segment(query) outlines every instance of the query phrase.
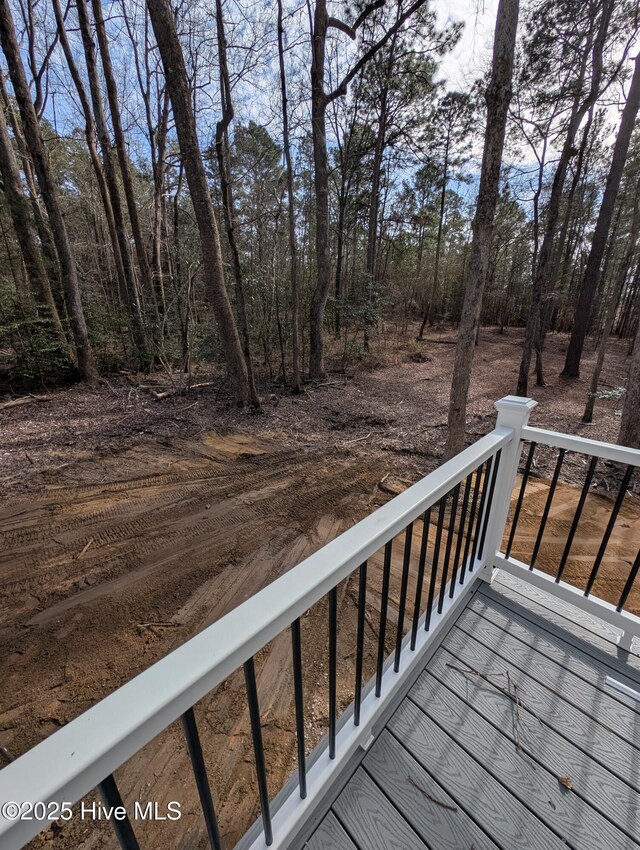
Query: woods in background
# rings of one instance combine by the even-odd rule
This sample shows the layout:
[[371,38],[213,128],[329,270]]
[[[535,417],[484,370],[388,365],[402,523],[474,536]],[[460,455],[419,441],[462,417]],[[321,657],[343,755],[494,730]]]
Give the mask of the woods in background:
[[544,342],[552,331],[570,334],[563,377],[576,380],[589,335],[597,346],[596,368],[585,396],[585,422],[592,418],[606,346],[612,335],[628,341],[630,374],[623,403],[621,442],[640,445],[640,256],[639,11],[637,2],[622,0],[499,0],[492,56],[484,73],[457,92],[445,78],[442,67],[461,37],[464,21],[440,21],[430,0],[289,3],[187,2],[176,7],[165,0],[0,0],[0,382],[15,389],[99,376],[119,369],[191,371],[202,361],[223,365],[228,393],[238,405],[260,406],[256,381],[278,383],[299,393],[303,380],[325,377],[327,339],[339,339],[343,367],[369,357],[384,323],[422,340],[432,328],[452,324],[459,329],[449,422],[448,452],[462,448],[475,341],[480,325],[523,329],[517,393],[526,395],[531,379],[544,386]]

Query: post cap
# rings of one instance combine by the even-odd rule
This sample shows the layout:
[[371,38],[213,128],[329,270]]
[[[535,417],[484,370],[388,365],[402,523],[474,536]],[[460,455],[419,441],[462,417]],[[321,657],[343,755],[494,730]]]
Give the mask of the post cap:
[[530,414],[538,405],[538,402],[530,398],[512,395],[508,395],[494,402],[494,406],[497,411],[506,411]]

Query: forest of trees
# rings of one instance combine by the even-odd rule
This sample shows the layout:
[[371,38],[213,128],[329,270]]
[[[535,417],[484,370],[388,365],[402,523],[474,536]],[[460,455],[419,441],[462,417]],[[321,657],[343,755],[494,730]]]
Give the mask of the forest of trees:
[[[614,336],[627,342],[630,370],[623,405],[620,442],[640,447],[640,133],[636,130],[640,95],[640,10],[637,0],[503,0],[497,4],[493,46],[484,70],[461,91],[453,89],[440,69],[471,21],[440,21],[430,0],[255,2],[183,0],[0,0],[0,382],[15,390],[76,379],[92,381],[119,369],[191,371],[201,361],[220,364],[235,403],[260,407],[260,389],[269,382],[299,393],[302,381],[324,378],[328,348],[341,351],[341,367],[367,357],[383,324],[422,339],[434,325],[458,327],[447,449],[451,454],[463,445],[467,394],[479,324],[520,329],[522,344],[517,394],[545,381],[545,336],[556,331],[569,335],[563,379],[585,378],[585,421],[590,421],[607,343]],[[587,337],[597,348],[595,373],[580,375]]]

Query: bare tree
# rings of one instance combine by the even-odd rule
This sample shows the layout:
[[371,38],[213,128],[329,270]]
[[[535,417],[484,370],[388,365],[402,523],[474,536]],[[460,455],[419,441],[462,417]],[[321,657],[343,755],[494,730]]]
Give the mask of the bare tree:
[[[634,202],[631,227],[625,250],[612,289],[602,332],[598,347],[596,361],[582,421],[589,424],[592,420],[599,380],[604,362],[606,349],[612,330],[619,302],[631,265],[640,233],[640,179],[635,188]],[[637,270],[640,274],[640,262]]]
[[94,379],[96,375],[79,288],[74,254],[60,203],[57,187],[50,170],[48,157],[23,66],[8,0],[0,0],[0,39],[21,117],[25,138],[33,163],[39,186],[48,215],[61,272],[65,303],[73,335],[79,373],[82,378],[88,380]]
[[285,160],[288,210],[288,236],[290,271],[292,339],[292,388],[294,393],[300,393],[301,378],[300,373],[300,330],[299,279],[297,249],[295,200],[294,195],[294,179],[289,132],[289,122],[287,88],[285,65],[283,13],[282,0],[278,0],[278,16],[277,23],[279,67],[283,130],[283,147]]
[[465,277],[463,310],[459,328],[449,408],[446,453],[450,457],[464,447],[467,402],[472,370],[474,349],[493,234],[493,226],[499,191],[499,183],[507,117],[511,93],[515,42],[519,11],[519,0],[499,0],[494,40],[491,78],[485,96],[487,107],[487,119],[479,190],[473,224],[473,235],[470,256]]
[[473,118],[473,105],[469,96],[456,92],[448,92],[442,100],[435,116],[438,125],[442,130],[441,152],[442,158],[441,169],[442,167],[437,231],[433,274],[428,301],[418,335],[418,340],[423,338],[427,321],[432,326],[435,315],[435,306],[438,289],[441,252],[447,190],[452,168],[459,166],[461,158],[457,150],[469,135]]
[[50,320],[54,333],[63,349],[68,351],[66,337],[54,299],[49,278],[47,273],[29,203],[23,191],[19,168],[14,153],[3,109],[0,105],[0,175],[2,179],[2,189],[4,193],[16,236],[32,291],[38,301],[42,306],[45,316]]
[[[543,296],[547,288],[554,256],[554,244],[560,213],[560,206],[567,171],[570,162],[575,153],[575,137],[583,120],[596,101],[603,88],[603,58],[615,0],[596,0],[589,12],[590,28],[586,34],[579,57],[578,72],[571,88],[574,92],[572,105],[562,148],[556,167],[546,211],[543,239],[537,256],[533,282],[531,307],[528,315],[516,393],[523,396],[527,395],[529,369],[534,342],[540,338]],[[584,84],[590,66],[591,70],[588,91],[583,92]],[[599,18],[594,14],[601,6]]]
[[[166,303],[164,285],[164,274],[161,243],[163,228],[166,228],[166,208],[164,192],[167,164],[166,160],[168,128],[169,100],[166,89],[160,87],[158,80],[159,75],[156,68],[152,68],[151,58],[153,54],[149,44],[149,21],[143,6],[143,45],[140,51],[135,31],[135,26],[127,13],[128,0],[121,0],[125,25],[130,41],[139,89],[143,102],[150,152],[153,181],[153,212],[151,258],[151,267],[155,305],[155,317],[157,324],[153,329],[155,346],[162,350],[165,325]],[[155,117],[152,106],[152,83],[155,83],[157,104]]]
[[622,413],[621,425],[618,440],[618,444],[635,448],[640,448],[640,323],[639,323],[634,342],[624,403]]
[[117,236],[113,213],[103,169],[98,155],[96,141],[96,127],[90,105],[81,76],[79,72],[67,34],[65,26],[65,21],[59,0],[51,0],[56,21],[58,36],[80,104],[85,122],[85,139],[103,204],[104,209],[111,240],[119,286],[120,295],[124,304],[127,300],[127,289]]
[[[148,349],[141,304],[130,253],[130,242],[125,223],[115,165],[113,159],[113,150],[103,105],[96,57],[87,9],[86,0],[76,0],[79,24],[84,51],[97,134],[101,150],[105,180],[116,236],[117,250],[122,268],[126,302],[130,315],[133,334],[142,368],[148,368],[151,362]],[[123,185],[131,190],[130,181],[123,180]],[[128,175],[128,162],[124,162]],[[114,127],[119,123],[112,120]]]
[[[121,296],[129,311],[132,332],[142,368],[149,366],[144,326],[129,253],[128,240],[124,225],[117,182],[115,176],[99,87],[94,53],[85,6],[81,0],[77,4],[80,27],[85,53],[90,88],[96,119],[94,120],[89,101],[68,40],[59,0],[52,0],[59,39],[78,95],[85,120],[85,137],[104,209],[108,227]],[[96,144],[96,134],[100,139],[104,168],[99,159]]]
[[357,31],[373,12],[384,4],[384,0],[376,0],[365,7],[351,27],[328,14],[326,0],[316,0],[313,19],[312,37],[311,92],[311,117],[313,146],[316,225],[315,241],[316,255],[316,281],[310,304],[310,344],[309,371],[312,378],[324,377],[324,353],[323,328],[324,313],[331,285],[329,243],[329,174],[327,150],[326,117],[327,106],[336,98],[345,95],[349,85],[362,69],[387,43],[411,16],[425,4],[428,0],[416,0],[403,10],[402,1],[398,2],[396,19],[391,27],[361,55],[336,88],[330,93],[325,92],[325,58],[327,33],[330,28],[336,28],[355,39]]
[[[366,262],[365,270],[367,286],[367,300],[371,302],[376,283],[376,276],[378,241],[378,227],[381,197],[381,185],[384,153],[387,140],[387,128],[391,79],[398,67],[395,61],[396,47],[398,43],[398,31],[390,40],[388,51],[382,62],[382,84],[376,93],[379,97],[379,108],[373,155],[371,188],[368,213],[367,231]],[[371,318],[367,310],[364,327],[364,349],[369,351],[369,328]]]
[[329,19],[325,0],[316,0],[313,23],[312,41],[311,88],[311,114],[313,145],[316,222],[315,244],[316,254],[316,281],[310,306],[310,348],[309,373],[312,378],[324,377],[324,352],[323,329],[324,312],[330,288],[329,221],[329,177],[326,128],[325,57],[327,30],[329,26]]
[[233,194],[229,163],[229,150],[228,129],[234,115],[231,87],[227,59],[227,47],[222,6],[222,0],[216,0],[216,24],[218,48],[222,117],[216,127],[215,147],[221,186],[223,213],[228,242],[231,250],[236,290],[237,311],[244,352],[251,406],[260,410],[260,401],[256,390],[251,355],[250,337],[241,264],[235,230],[236,226]]
[[219,329],[233,393],[238,404],[245,405],[250,402],[250,392],[245,362],[236,324],[225,284],[223,264],[218,225],[213,207],[197,134],[190,90],[184,58],[171,8],[167,0],[146,0],[160,54],[172,107],[178,140],[200,237],[203,271],[207,293],[212,305]]
[[579,378],[580,362],[591,315],[591,311],[600,275],[600,271],[617,197],[631,138],[640,106],[640,54],[636,57],[634,72],[622,116],[613,151],[611,164],[584,274],[576,306],[573,326],[562,376],[568,378]]
[[64,304],[61,297],[60,272],[58,260],[50,229],[46,219],[46,215],[37,186],[37,180],[22,129],[19,117],[15,108],[15,102],[8,97],[5,87],[4,74],[0,68],[0,97],[7,119],[8,125],[12,132],[16,150],[28,193],[31,209],[41,246],[44,261],[51,284],[59,315],[64,311]]
[[[138,214],[125,138],[121,120],[117,89],[109,49],[109,44],[102,12],[101,0],[91,0],[91,3],[98,41],[99,51],[103,69],[114,137],[122,181],[138,264],[143,292],[152,293],[151,274]],[[87,1],[78,0],[78,6]]]

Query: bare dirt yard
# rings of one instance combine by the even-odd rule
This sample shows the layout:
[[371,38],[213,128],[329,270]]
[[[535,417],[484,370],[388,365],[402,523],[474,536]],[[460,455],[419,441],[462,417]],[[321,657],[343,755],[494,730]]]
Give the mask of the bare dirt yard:
[[[141,388],[136,376],[124,375],[96,388],[75,387],[46,393],[46,399],[0,410],[0,748],[0,765],[25,751],[234,607],[441,462],[454,345],[452,333],[432,333],[424,344],[385,336],[370,365],[347,378],[337,373],[294,398],[283,390],[266,391],[262,416],[230,409],[214,376],[204,372],[195,379],[205,385],[188,393],[173,393],[171,383],[158,374],[154,390]],[[196,707],[225,845],[231,848],[258,813],[243,677],[240,671]],[[181,801],[183,816],[179,822],[141,824],[141,847],[201,847],[206,836],[180,727],[168,729],[117,773],[126,800]],[[270,786],[277,791],[295,764],[290,637],[285,632],[256,657]],[[580,424],[593,354],[588,352],[581,382],[559,381],[565,337],[550,336],[546,356],[548,387],[530,389],[540,403],[531,423],[615,443],[620,401],[599,400],[593,426]],[[478,346],[469,412],[469,437],[474,440],[494,426],[493,402],[514,389],[521,336],[486,329]],[[309,749],[327,728],[327,609],[320,603],[302,622]],[[619,471],[600,465],[565,577],[585,581],[599,546],[619,480]],[[616,525],[595,592],[613,599],[623,583],[640,543],[640,506],[634,495],[628,495]],[[561,552],[586,469],[583,458],[570,458],[540,554],[539,567],[552,570]],[[353,697],[356,575],[341,585],[339,595],[339,701],[345,706]],[[555,458],[542,452],[532,472],[513,554],[525,560],[531,551]],[[113,847],[110,829],[76,818],[35,838],[32,847]],[[380,584],[379,559],[374,559],[367,599],[367,677],[373,671]],[[626,345],[611,344],[601,386],[608,391],[626,382]],[[394,546],[389,633],[393,642],[399,593],[402,545]],[[631,596],[631,608],[640,612],[640,593]]]

